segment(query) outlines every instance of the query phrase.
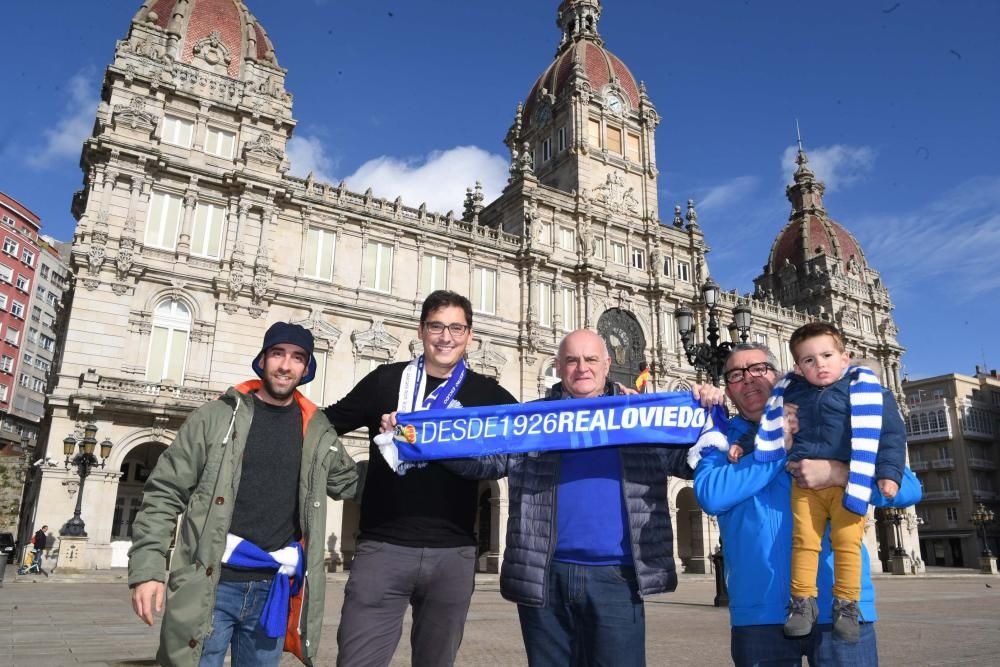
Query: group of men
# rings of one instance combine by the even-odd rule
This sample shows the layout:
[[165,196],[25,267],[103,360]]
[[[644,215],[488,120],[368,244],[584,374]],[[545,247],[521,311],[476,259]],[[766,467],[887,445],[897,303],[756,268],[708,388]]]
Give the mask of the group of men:
[[[530,665],[645,665],[644,597],[677,587],[665,477],[692,478],[704,509],[720,515],[731,595],[733,657],[736,664],[799,664],[803,655],[826,664],[876,662],[871,595],[863,609],[864,641],[848,645],[831,637],[823,618],[813,636],[793,642],[780,637],[787,597],[787,564],[769,562],[769,552],[791,548],[790,530],[753,532],[748,521],[790,522],[790,483],[812,488],[846,484],[847,471],[831,461],[800,461],[787,474],[781,464],[758,464],[750,456],[733,466],[718,452],[708,453],[693,471],[686,449],[642,445],[507,455],[412,464],[400,475],[380,455],[373,437],[395,425],[395,412],[509,404],[517,400],[496,382],[465,367],[464,358],[473,325],[470,300],[454,292],[435,291],[424,301],[417,333],[424,350],[416,360],[378,366],[339,401],[321,411],[295,390],[315,375],[312,334],[300,326],[280,322],[269,328],[251,367],[259,379],[237,385],[190,416],[148,479],[130,556],[129,579],[135,613],[148,624],[163,610],[159,662],[169,665],[222,665],[229,649],[234,665],[276,665],[285,649],[310,665],[317,655],[325,586],[326,497],[360,501],[360,528],[337,633],[338,665],[388,665],[399,641],[406,609],[412,607],[412,664],[434,666],[455,664],[473,589],[476,549],[474,526],[479,479],[509,478],[510,510],[501,581],[502,595],[516,604]],[[622,388],[608,381],[611,359],[601,336],[580,329],[563,338],[555,362],[559,379],[546,400],[571,400],[620,393]],[[758,422],[778,370],[772,356],[761,346],[739,345],[726,364],[726,394],[741,413],[729,430],[731,442]],[[372,441],[364,480],[338,436],[366,426]],[[699,385],[693,394],[705,407],[723,402],[721,390]],[[761,571],[774,571],[773,586],[753,589],[739,581],[761,581]],[[830,593],[829,566],[820,568],[820,593]],[[907,502],[906,483],[894,504]]]

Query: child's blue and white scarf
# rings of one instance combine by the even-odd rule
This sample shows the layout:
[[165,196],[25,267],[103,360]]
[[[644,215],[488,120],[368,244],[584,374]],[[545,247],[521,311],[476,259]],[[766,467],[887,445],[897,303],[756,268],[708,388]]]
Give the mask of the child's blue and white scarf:
[[[851,377],[849,390],[852,442],[848,484],[845,491],[843,502],[845,509],[860,515],[866,514],[871,494],[871,486],[875,473],[875,466],[882,425],[882,412],[883,406],[882,387],[873,371],[865,367],[853,366],[846,371]],[[790,372],[776,384],[768,401],[756,436],[754,456],[756,460],[764,462],[775,461],[785,456],[783,422],[783,395],[793,376]]]
[[273,552],[267,552],[247,540],[232,534],[227,534],[226,549],[220,562],[236,567],[272,570],[276,571],[260,620],[268,637],[276,638],[286,635],[290,598],[298,593],[302,583],[303,573],[303,554],[302,545],[297,542]]

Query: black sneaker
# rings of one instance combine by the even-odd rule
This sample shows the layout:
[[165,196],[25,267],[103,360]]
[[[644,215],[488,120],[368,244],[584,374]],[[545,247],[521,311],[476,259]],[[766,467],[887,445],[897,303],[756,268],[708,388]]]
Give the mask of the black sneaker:
[[859,610],[856,601],[837,598],[834,598],[833,607],[833,633],[834,637],[843,641],[854,643],[859,641],[860,634],[859,623]]
[[798,638],[808,636],[812,631],[818,616],[818,610],[815,597],[792,597],[788,606],[788,616],[784,628],[784,635],[789,638]]

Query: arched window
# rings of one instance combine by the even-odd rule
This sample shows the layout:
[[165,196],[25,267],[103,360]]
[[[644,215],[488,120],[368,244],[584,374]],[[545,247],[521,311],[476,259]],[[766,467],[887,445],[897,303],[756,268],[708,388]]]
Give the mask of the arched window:
[[154,311],[146,379],[154,382],[170,380],[179,384],[183,382],[191,327],[191,315],[187,307],[179,300],[169,299],[160,303]]

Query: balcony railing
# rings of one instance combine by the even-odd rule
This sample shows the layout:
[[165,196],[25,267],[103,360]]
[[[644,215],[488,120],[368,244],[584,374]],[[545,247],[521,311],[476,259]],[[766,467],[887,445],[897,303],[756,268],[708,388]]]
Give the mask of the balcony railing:
[[929,461],[919,460],[910,460],[910,466],[911,470],[915,472],[923,472],[928,470],[930,466]]
[[936,470],[947,470],[952,469],[955,467],[953,458],[940,458],[931,462],[932,468]]
[[994,491],[980,490],[977,489],[972,491],[972,496],[975,501],[990,501],[998,499],[998,493]]
[[946,491],[925,491],[922,498],[923,502],[930,502],[952,500],[959,500],[959,492],[956,490],[948,490]]
[[970,457],[967,462],[971,468],[983,470],[997,470],[997,463],[991,460],[979,458]]

